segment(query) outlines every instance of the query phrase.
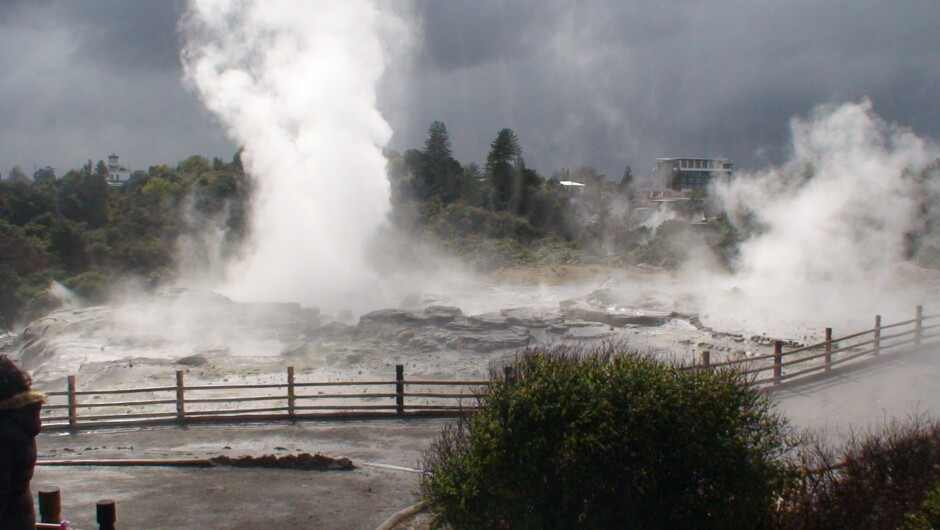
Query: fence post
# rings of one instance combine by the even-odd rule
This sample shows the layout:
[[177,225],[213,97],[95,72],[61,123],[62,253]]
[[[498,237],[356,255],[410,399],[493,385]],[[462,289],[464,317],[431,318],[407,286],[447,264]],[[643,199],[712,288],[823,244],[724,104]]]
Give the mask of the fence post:
[[701,362],[704,367],[709,367],[710,365],[710,352],[711,351],[705,350],[701,352]]
[[779,340],[774,340],[774,356],[773,358],[774,362],[773,371],[774,375],[774,379],[773,384],[779,384],[782,376],[782,350],[783,342]]
[[56,524],[61,522],[61,502],[60,491],[58,487],[43,488],[38,490],[38,500],[40,516],[40,522],[45,523],[52,523]]
[[398,415],[404,414],[404,366],[399,364],[400,365],[396,365],[396,411]]
[[115,530],[116,516],[116,512],[115,501],[110,499],[102,499],[97,502],[96,507],[96,519],[99,526],[99,530]]
[[512,366],[504,366],[503,368],[504,376],[504,380],[507,385],[511,386],[515,384],[515,375],[514,370]]
[[77,429],[77,407],[76,384],[76,380],[74,375],[69,375],[67,379],[68,391],[68,418],[69,428],[71,432],[75,432]]
[[825,328],[825,370],[827,371],[831,370],[831,365],[832,359],[831,355],[832,349],[832,328]]
[[873,346],[873,355],[880,355],[881,330],[881,315],[876,315],[875,318],[874,339]]
[[923,306],[919,305],[916,308],[915,333],[915,344],[920,345],[922,341],[923,327]]
[[295,410],[295,403],[296,399],[295,392],[295,383],[294,366],[287,366],[287,382],[288,386],[287,388],[288,414],[291,419],[294,419],[296,413]]
[[177,420],[181,423],[185,423],[185,409],[184,386],[184,371],[176,371],[176,402]]

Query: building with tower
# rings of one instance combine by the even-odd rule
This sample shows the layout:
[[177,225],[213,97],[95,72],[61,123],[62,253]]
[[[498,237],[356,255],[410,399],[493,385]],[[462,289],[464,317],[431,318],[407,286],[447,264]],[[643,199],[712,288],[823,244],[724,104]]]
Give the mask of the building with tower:
[[119,155],[113,154],[108,157],[108,183],[113,186],[122,186],[128,182],[130,178],[131,172],[119,164]]

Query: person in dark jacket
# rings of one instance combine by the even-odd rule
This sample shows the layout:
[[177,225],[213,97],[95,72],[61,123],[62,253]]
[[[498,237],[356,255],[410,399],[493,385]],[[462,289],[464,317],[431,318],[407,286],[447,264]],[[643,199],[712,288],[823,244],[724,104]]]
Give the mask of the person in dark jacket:
[[32,381],[28,373],[20,369],[6,356],[0,354],[0,529],[7,530],[34,529],[36,520],[32,496],[29,486],[37,457],[36,438],[41,428],[40,411],[44,395],[30,391]]

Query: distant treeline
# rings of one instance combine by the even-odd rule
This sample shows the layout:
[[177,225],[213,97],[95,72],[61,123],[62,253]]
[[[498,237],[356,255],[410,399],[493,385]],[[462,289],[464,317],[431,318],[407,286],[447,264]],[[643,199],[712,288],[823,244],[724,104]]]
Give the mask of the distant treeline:
[[33,178],[8,178],[0,183],[0,327],[12,327],[15,323],[41,314],[59,304],[49,293],[50,282],[57,280],[90,303],[103,301],[109,287],[119,280],[133,278],[147,285],[158,285],[174,274],[174,247],[181,233],[200,230],[198,224],[211,220],[221,222],[226,228],[228,246],[232,251],[246,234],[250,186],[237,154],[231,162],[194,156],[173,167],[162,165],[134,172],[125,185],[117,188],[108,184],[108,169],[102,160],[96,165],[90,161],[80,169],[70,171],[60,179],[40,171]]
[[[243,170],[239,153],[230,161],[193,156],[173,167],[162,165],[133,173],[127,183],[119,187],[108,185],[108,166],[102,161],[88,164],[57,179],[49,168],[38,170],[32,179],[15,170],[0,185],[0,327],[10,327],[48,311],[59,303],[48,293],[51,282],[58,281],[89,303],[103,302],[110,287],[127,278],[152,288],[173,279],[177,271],[176,250],[181,235],[205,233],[207,227],[224,232],[222,255],[236,253],[250,230],[248,218],[252,183]],[[688,222],[670,222],[655,233],[638,223],[632,195],[633,176],[628,166],[618,182],[587,168],[557,172],[547,179],[526,165],[519,140],[510,128],[498,131],[483,166],[454,159],[447,127],[438,120],[430,125],[424,148],[386,153],[393,200],[388,229],[410,234],[399,250],[404,255],[415,240],[461,257],[475,269],[485,271],[505,266],[529,265],[646,263],[668,266],[680,263],[690,247],[684,239],[689,231]],[[696,229],[697,237],[706,232],[709,246],[719,249],[735,248],[736,235],[727,223]],[[686,216],[698,215],[695,201],[684,204]],[[573,186],[566,181],[575,181],[585,186]]]
[[[618,183],[590,168],[557,172],[547,179],[526,165],[519,139],[511,129],[501,129],[491,144],[483,167],[475,163],[462,164],[453,157],[449,135],[445,124],[436,120],[429,128],[424,148],[388,153],[390,179],[392,187],[393,223],[457,254],[479,269],[486,270],[506,265],[571,263],[625,258],[641,239],[630,222],[632,175],[628,166]],[[566,181],[575,181],[585,186],[562,185]]]

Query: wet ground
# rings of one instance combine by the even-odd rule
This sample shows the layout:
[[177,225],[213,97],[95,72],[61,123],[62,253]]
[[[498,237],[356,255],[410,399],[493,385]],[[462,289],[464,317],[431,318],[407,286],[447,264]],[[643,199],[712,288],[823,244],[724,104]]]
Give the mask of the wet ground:
[[33,490],[53,485],[61,489],[63,516],[81,528],[97,528],[94,518],[96,500],[107,498],[116,500],[118,528],[181,528],[272,529],[276,528],[373,529],[394,513],[417,502],[418,473],[363,465],[368,462],[415,468],[422,451],[441,428],[444,420],[386,420],[366,422],[284,424],[257,426],[167,428],[83,433],[76,435],[40,436],[40,459],[183,459],[246,455],[316,453],[350,457],[359,468],[349,471],[317,471],[246,469],[226,467],[202,468],[153,467],[65,467],[37,466],[33,484]]
[[[38,467],[33,487],[56,486],[62,489],[63,515],[83,528],[94,528],[94,503],[101,498],[116,499],[120,528],[212,528],[245,529],[279,528],[372,529],[398,510],[417,502],[418,473],[362,465],[370,462],[418,468],[421,453],[439,431],[446,420],[389,420],[361,422],[192,427],[83,433],[78,435],[42,435],[39,442],[42,459],[89,458],[181,459],[245,455],[315,453],[351,457],[359,469],[329,472],[225,468],[197,469],[162,467]],[[934,349],[916,353],[891,355],[803,384],[773,390],[782,411],[799,427],[811,429],[834,441],[856,430],[878,425],[888,418],[903,418],[916,413],[936,414],[940,409],[940,350]]]
[[853,431],[860,432],[877,427],[892,419],[902,420],[922,414],[940,418],[940,346],[931,346],[916,352],[889,354],[862,362],[850,367],[834,371],[831,375],[775,390],[774,394],[780,405],[780,411],[797,425],[809,429],[834,442],[849,436]]

